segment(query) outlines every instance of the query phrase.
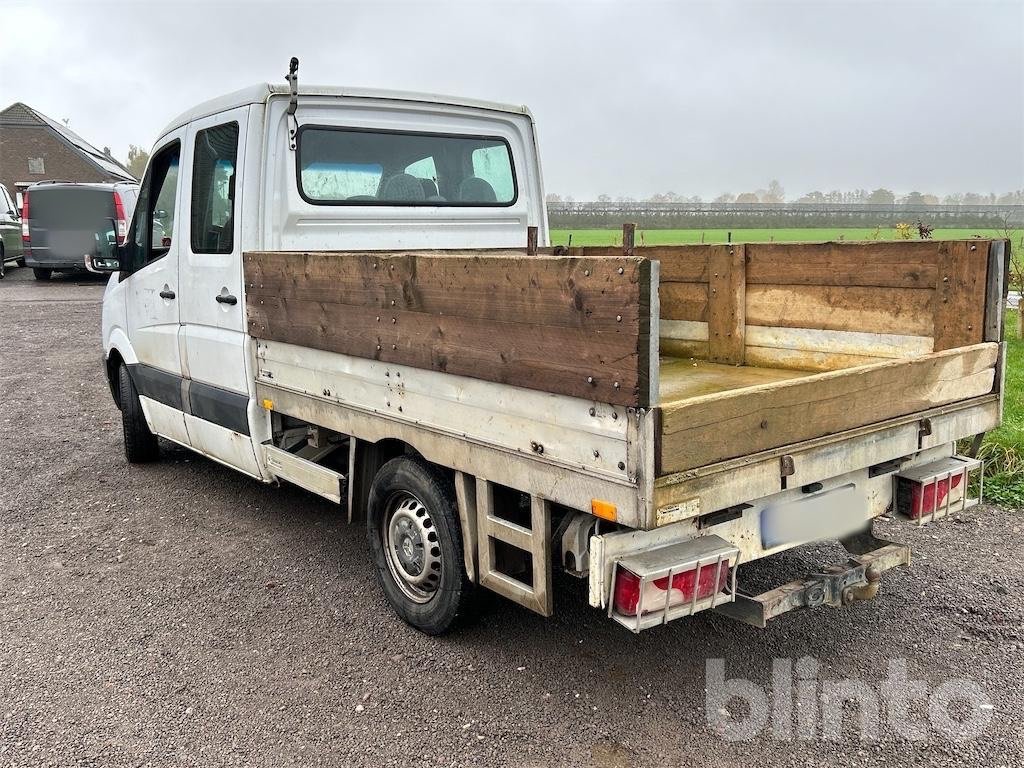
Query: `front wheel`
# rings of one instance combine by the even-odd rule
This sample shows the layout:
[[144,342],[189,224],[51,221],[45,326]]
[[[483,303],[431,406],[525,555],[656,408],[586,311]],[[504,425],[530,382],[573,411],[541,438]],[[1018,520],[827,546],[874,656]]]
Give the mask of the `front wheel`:
[[418,457],[402,456],[387,462],[376,475],[369,493],[367,537],[376,564],[379,583],[397,614],[410,625],[429,635],[438,635],[447,631],[466,610],[472,595],[473,585],[467,577],[463,565],[463,544],[453,484],[438,468]]
[[148,427],[138,394],[126,365],[121,364],[118,371],[118,403],[121,410],[125,453],[128,463],[146,463],[159,459],[159,447],[157,438]]
[[52,270],[48,268],[33,268],[33,274],[35,279],[41,281],[49,281],[52,275]]

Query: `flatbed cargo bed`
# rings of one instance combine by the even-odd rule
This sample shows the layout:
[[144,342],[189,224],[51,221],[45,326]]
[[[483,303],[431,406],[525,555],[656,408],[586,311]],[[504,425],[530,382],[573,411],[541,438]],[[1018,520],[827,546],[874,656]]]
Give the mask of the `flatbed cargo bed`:
[[[261,394],[309,411],[319,402],[339,404],[368,415],[496,451],[485,471],[490,478],[578,509],[599,493],[615,502],[621,523],[648,529],[707,512],[733,497],[717,488],[709,497],[697,479],[739,460],[765,472],[757,457],[788,448],[797,451],[821,439],[875,427],[881,433],[908,416],[964,407],[982,427],[999,417],[985,404],[999,392],[1001,276],[1006,254],[1004,241],[788,244],[514,250],[361,252],[255,252],[244,254],[249,331],[260,343],[257,378]],[[861,466],[889,460],[881,438]],[[785,474],[775,467],[774,490],[786,487]]]
[[810,376],[815,372],[780,368],[762,368],[754,366],[739,366],[714,363],[696,358],[662,357],[660,361],[660,375],[658,405],[664,405],[694,398]]

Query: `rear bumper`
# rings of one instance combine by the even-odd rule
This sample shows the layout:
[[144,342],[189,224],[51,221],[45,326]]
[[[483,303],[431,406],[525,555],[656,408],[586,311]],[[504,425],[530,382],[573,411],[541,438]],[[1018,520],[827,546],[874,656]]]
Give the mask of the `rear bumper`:
[[84,255],[76,260],[67,257],[41,258],[34,254],[25,254],[25,262],[28,267],[43,269],[50,269],[60,271],[85,271],[84,260]]

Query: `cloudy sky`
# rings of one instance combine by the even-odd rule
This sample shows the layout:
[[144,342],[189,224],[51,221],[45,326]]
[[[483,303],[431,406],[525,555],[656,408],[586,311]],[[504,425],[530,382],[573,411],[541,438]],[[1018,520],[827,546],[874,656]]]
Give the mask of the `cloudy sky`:
[[449,93],[530,105],[537,120],[548,190],[586,199],[601,193],[644,197],[661,190],[710,197],[760,188],[778,177],[791,200],[810,190],[888,187],[898,192],[1006,191],[1024,188],[1024,1],[859,1],[573,2],[313,2],[61,2],[0,0],[4,31],[0,45],[0,107],[22,100],[124,159],[129,143],[150,146],[168,120],[198,101],[259,81],[282,81],[290,55],[301,58],[301,81]]

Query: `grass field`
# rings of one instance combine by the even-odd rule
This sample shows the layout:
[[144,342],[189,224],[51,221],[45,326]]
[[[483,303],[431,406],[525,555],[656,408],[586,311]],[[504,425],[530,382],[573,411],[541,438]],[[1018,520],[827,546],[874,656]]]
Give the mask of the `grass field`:
[[[1000,428],[987,435],[981,454],[986,461],[985,495],[988,500],[1007,506],[1024,508],[1024,340],[1017,338],[1008,338],[1006,384],[1004,403],[1004,421]],[[1007,310],[1006,329],[1015,329],[1017,320],[1016,312]]]
[[[789,228],[785,229],[732,229],[732,242],[815,242],[839,240],[896,240],[896,230],[892,228],[873,229],[869,228]],[[729,230],[637,229],[637,242],[648,245],[662,245],[728,242]],[[621,231],[612,229],[582,229],[578,230],[551,230],[551,241],[552,245],[567,245],[571,233],[573,245],[615,245],[621,243]],[[964,239],[977,235],[988,238],[996,238],[1006,236],[1001,230],[987,229],[936,229],[933,234],[934,239]],[[1021,235],[1014,235],[1013,247],[1024,247],[1018,240]]]

